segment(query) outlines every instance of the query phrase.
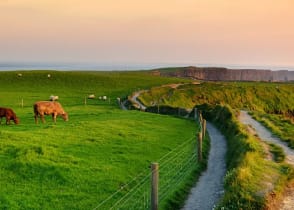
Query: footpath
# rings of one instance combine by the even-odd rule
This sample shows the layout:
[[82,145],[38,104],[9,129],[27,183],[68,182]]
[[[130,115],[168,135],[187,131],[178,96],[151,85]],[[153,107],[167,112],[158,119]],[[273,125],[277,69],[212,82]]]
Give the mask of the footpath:
[[218,202],[222,195],[224,191],[223,186],[223,180],[226,172],[225,155],[227,150],[225,137],[210,123],[207,122],[207,130],[209,134],[211,142],[207,169],[200,177],[195,187],[192,188],[189,196],[182,210],[209,210],[213,209]]
[[[279,146],[283,149],[286,156],[286,162],[294,166],[294,151],[287,146],[285,142],[283,142],[277,137],[273,136],[271,132],[267,130],[264,126],[255,120],[245,111],[241,111],[240,114],[239,121],[244,124],[247,125],[251,126],[255,131],[259,138],[266,142],[273,143]],[[294,189],[287,191],[287,196],[284,198],[280,208],[278,209],[283,210],[293,210],[294,208]]]
[[[206,127],[210,137],[211,142],[207,169],[200,177],[195,187],[191,188],[190,194],[182,210],[209,210],[213,209],[218,202],[224,192],[223,181],[226,171],[225,155],[227,150],[225,137],[210,123],[208,121]],[[142,104],[137,99],[141,92],[137,92],[132,96],[132,100],[138,104],[142,110],[147,108]],[[125,105],[126,104],[122,103],[122,109],[126,109]]]

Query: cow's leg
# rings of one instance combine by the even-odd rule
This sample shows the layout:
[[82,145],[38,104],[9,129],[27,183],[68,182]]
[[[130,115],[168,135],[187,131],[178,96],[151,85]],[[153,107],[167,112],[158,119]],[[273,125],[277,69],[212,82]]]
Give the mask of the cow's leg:
[[35,113],[34,117],[35,121],[35,124],[38,124],[38,114]]
[[40,117],[42,121],[42,123],[45,123],[44,115],[43,114],[41,115],[40,113]]
[[6,125],[9,125],[10,123],[10,117],[6,116]]
[[52,119],[54,123],[56,123],[57,113],[52,113]]

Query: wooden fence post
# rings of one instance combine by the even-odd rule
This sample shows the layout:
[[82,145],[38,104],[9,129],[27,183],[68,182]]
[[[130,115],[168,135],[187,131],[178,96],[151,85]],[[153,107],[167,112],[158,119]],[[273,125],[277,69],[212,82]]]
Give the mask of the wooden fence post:
[[202,160],[202,132],[199,132],[198,135],[198,161],[201,162]]
[[84,104],[85,105],[87,105],[87,97],[85,95]]
[[203,131],[202,129],[203,139],[205,138],[206,128],[206,121],[207,120],[203,119],[202,123],[202,127]]
[[22,97],[21,102],[21,107],[22,109],[24,105],[24,101]]
[[152,163],[151,166],[151,171],[152,175],[151,180],[151,210],[158,210],[158,192],[159,174],[159,167],[158,163]]

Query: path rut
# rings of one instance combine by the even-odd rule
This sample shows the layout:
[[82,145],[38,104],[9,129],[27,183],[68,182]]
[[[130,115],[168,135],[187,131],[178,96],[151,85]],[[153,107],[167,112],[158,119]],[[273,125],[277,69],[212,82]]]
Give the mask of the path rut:
[[[286,143],[281,141],[278,137],[273,136],[271,132],[267,130],[264,126],[255,120],[245,111],[241,111],[240,114],[239,121],[244,124],[252,126],[261,140],[268,142],[273,143],[281,147],[284,151],[286,155],[286,162],[294,166],[294,151],[288,147]],[[283,200],[280,210],[293,210],[294,208],[294,189],[293,189],[288,192],[288,194]]]
[[213,209],[221,197],[224,191],[223,186],[223,179],[225,175],[226,171],[225,156],[227,150],[225,137],[210,123],[207,122],[207,129],[209,133],[211,141],[211,145],[209,155],[207,170],[202,174],[197,183],[195,187],[193,187],[187,200],[182,210],[209,210]]

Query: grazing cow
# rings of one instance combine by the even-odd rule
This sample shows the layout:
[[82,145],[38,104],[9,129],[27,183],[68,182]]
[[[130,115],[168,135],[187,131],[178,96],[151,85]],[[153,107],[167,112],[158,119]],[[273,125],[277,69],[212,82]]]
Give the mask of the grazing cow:
[[55,101],[39,101],[35,103],[33,107],[34,107],[34,115],[36,125],[38,122],[38,117],[39,115],[43,123],[45,122],[44,115],[52,115],[52,120],[53,118],[54,123],[56,123],[56,118],[57,116],[61,116],[62,117],[64,121],[68,121],[68,115],[63,109],[60,103],[59,103]]
[[0,107],[0,123],[1,125],[2,117],[5,117],[6,119],[6,123],[7,125],[10,124],[10,120],[13,120],[15,124],[18,124],[19,123],[19,119],[16,116],[16,115],[12,109],[8,108],[6,108]]

